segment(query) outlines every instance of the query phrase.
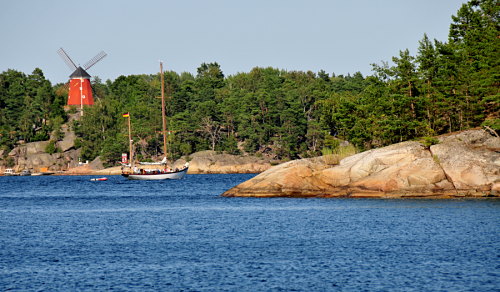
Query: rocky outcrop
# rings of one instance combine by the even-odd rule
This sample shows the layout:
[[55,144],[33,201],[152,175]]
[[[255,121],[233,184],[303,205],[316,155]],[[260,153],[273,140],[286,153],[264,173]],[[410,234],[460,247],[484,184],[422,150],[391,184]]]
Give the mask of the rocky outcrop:
[[61,126],[61,131],[64,135],[64,136],[63,140],[57,142],[57,147],[63,152],[65,152],[69,150],[74,148],[76,136],[74,132],[74,131],[71,130],[67,124],[65,124]]
[[21,145],[13,149],[8,155],[8,156],[12,158],[16,166],[14,170],[19,171],[26,169],[35,172],[39,172],[43,170],[56,171],[66,169],[77,161],[81,151],[73,149],[68,151],[51,154],[44,152],[50,141],[41,141],[39,142],[34,142]]
[[175,162],[174,167],[180,167],[187,161],[189,161],[189,174],[209,174],[232,173],[259,173],[269,169],[272,165],[272,161],[252,156],[239,156],[227,154],[219,154],[214,151],[201,151],[182,158]]
[[[64,135],[64,138],[56,143],[57,152],[52,154],[46,152],[47,147],[51,141],[42,141],[22,144],[13,149],[8,155],[13,160],[15,165],[14,169],[18,172],[25,169],[34,172],[58,172],[70,170],[67,174],[89,174],[96,170],[103,169],[102,163],[99,158],[95,160],[88,166],[80,164],[78,159],[82,150],[74,148],[75,134],[67,124],[61,125],[61,131]],[[58,139],[53,132],[51,139]]]
[[[16,165],[12,168],[17,172],[24,170],[29,170],[33,172],[59,172],[71,170],[65,174],[88,174],[98,170],[103,169],[102,162],[98,158],[88,165],[82,165],[78,160],[81,150],[74,148],[74,142],[76,138],[75,134],[67,124],[61,125],[61,132],[64,138],[56,143],[57,152],[52,154],[46,152],[47,147],[51,141],[43,141],[21,144],[8,153],[9,158]],[[57,140],[56,131],[51,134],[51,140]],[[76,117],[70,115],[70,121]],[[4,153],[0,153],[1,158]],[[6,168],[6,165],[0,167]]]
[[245,182],[225,192],[223,196],[245,196],[268,197],[280,196],[293,197],[367,197],[390,198],[413,197],[478,197],[489,196],[500,197],[500,138],[491,135],[485,131],[477,129],[439,137],[440,143],[427,148],[418,142],[405,142],[357,154],[342,160],[338,166],[327,165],[324,158],[305,159],[290,162],[276,166]]

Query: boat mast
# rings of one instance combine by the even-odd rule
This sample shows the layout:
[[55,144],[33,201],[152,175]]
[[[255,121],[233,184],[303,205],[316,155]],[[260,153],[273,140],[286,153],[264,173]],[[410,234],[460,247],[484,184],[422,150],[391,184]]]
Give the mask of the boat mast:
[[160,66],[161,86],[161,90],[162,110],[162,115],[163,143],[163,147],[164,157],[167,158],[167,142],[166,131],[167,133],[166,124],[165,104],[164,89],[164,81],[163,66],[162,62],[160,62]]
[[134,163],[133,156],[133,151],[132,146],[133,148],[133,142],[131,134],[131,124],[130,111],[127,115],[128,121],[129,140],[129,145],[130,161],[130,165],[132,168]]

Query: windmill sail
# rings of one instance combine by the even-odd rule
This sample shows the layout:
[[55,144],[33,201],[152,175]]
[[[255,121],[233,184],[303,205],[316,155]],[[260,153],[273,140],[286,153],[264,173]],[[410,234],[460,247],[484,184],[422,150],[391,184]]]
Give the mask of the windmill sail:
[[67,54],[62,47],[58,51],[58,53],[67,65],[71,70],[76,70],[77,68],[77,66],[75,64]]
[[90,60],[83,66],[84,70],[88,70],[90,68],[102,59],[108,55],[103,51],[102,51],[99,53],[94,57]]

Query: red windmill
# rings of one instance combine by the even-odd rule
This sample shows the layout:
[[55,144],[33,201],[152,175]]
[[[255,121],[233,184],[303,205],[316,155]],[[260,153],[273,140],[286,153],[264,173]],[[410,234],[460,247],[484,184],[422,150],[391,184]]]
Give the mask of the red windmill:
[[70,78],[68,100],[67,105],[80,105],[83,113],[83,105],[93,105],[94,103],[90,81],[90,75],[86,71],[102,59],[107,55],[103,50],[86,63],[83,67],[79,66],[77,67],[75,64],[67,54],[61,47],[58,51],[59,54],[71,70],[75,71],[69,76]]

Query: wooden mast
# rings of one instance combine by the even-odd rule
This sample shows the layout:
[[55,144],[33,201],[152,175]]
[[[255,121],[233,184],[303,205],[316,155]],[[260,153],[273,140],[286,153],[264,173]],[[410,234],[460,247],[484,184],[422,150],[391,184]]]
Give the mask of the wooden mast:
[[130,161],[130,165],[132,168],[134,163],[133,156],[133,142],[131,134],[131,122],[130,113],[127,113],[128,122],[129,140],[129,145]]
[[167,133],[166,124],[165,103],[164,90],[164,81],[163,66],[162,62],[160,62],[160,66],[161,86],[161,90],[162,110],[162,117],[163,147],[164,157],[167,158],[167,142],[166,131]]

